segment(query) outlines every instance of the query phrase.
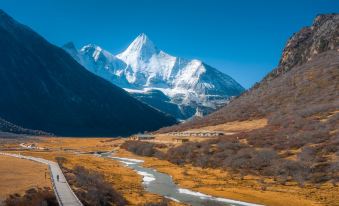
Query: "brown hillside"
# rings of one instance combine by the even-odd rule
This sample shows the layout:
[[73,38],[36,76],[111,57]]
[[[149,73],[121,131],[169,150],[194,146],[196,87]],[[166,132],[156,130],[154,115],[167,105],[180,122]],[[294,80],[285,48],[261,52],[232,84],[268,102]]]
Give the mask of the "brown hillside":
[[[312,26],[304,29],[294,35],[288,42],[278,67],[258,84],[220,110],[208,116],[168,128],[163,128],[158,132],[180,131],[198,128],[220,128],[244,122],[267,119],[267,123],[252,129],[237,130],[235,134],[207,140],[203,142],[188,142],[162,153],[154,149],[153,155],[179,165],[187,164],[205,168],[219,168],[234,172],[240,176],[249,175],[255,175],[272,178],[275,183],[284,185],[296,182],[302,187],[308,185],[318,188],[322,185],[331,184],[335,189],[339,180],[339,43],[339,15],[323,15],[317,18]],[[143,155],[153,145],[133,145],[133,142],[126,142],[123,147],[132,152]],[[331,200],[318,200],[332,206]]]
[[[278,67],[265,77],[262,81],[218,111],[201,119],[197,119],[173,127],[163,128],[160,132],[183,130],[211,125],[216,125],[231,121],[254,119],[268,116],[270,125],[283,125],[309,117],[313,115],[325,115],[338,110],[339,100],[339,66],[338,62],[339,56],[339,15],[329,14],[331,15],[321,15],[316,18],[312,26],[304,28],[290,38],[284,50]],[[293,118],[282,119],[287,114],[291,114]]]

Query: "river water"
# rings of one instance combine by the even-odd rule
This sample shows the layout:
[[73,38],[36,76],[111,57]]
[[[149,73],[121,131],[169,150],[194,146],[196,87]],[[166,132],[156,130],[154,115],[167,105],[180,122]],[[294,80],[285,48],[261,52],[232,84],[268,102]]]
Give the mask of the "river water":
[[224,198],[216,197],[187,189],[181,188],[175,184],[170,176],[166,174],[158,172],[154,169],[150,168],[145,168],[141,166],[142,160],[126,158],[116,157],[106,153],[107,154],[101,154],[102,157],[111,158],[120,162],[126,166],[134,170],[143,177],[143,182],[144,188],[148,191],[165,197],[174,201],[185,203],[194,206],[219,206],[223,205],[228,206],[260,206],[257,204],[243,202]]

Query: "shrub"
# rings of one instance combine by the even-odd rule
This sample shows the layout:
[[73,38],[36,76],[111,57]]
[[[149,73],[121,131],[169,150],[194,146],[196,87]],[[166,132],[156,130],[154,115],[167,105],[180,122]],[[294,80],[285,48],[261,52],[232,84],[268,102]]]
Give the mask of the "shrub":
[[71,171],[75,176],[67,175],[68,178],[74,178],[76,179],[69,182],[73,182],[77,188],[81,188],[81,190],[74,190],[80,200],[86,205],[92,205],[109,206],[114,205],[119,206],[123,206],[127,204],[127,202],[122,195],[113,188],[111,184],[105,181],[103,175],[95,171],[88,170],[81,166],[77,166]]
[[66,161],[68,160],[64,157],[58,157],[60,156],[56,157],[55,158],[60,167],[63,167],[64,163],[68,162]]
[[159,202],[151,203],[147,203],[142,206],[168,206],[169,204],[169,200],[164,198]]
[[32,188],[26,191],[24,195],[20,196],[19,194],[15,194],[11,195],[4,201],[5,205],[10,206],[24,206],[28,205],[41,206],[45,205],[52,206],[58,206],[58,203],[56,199],[53,191],[49,188],[44,187],[46,188]]
[[163,148],[163,146],[148,142],[134,141],[125,141],[120,147],[138,155],[144,156],[148,156],[150,157],[155,155],[155,153],[158,157],[162,156],[161,152],[156,149],[158,147]]
[[316,149],[308,146],[301,149],[303,150],[297,155],[298,159],[298,160],[309,163],[310,165],[313,162],[317,153]]

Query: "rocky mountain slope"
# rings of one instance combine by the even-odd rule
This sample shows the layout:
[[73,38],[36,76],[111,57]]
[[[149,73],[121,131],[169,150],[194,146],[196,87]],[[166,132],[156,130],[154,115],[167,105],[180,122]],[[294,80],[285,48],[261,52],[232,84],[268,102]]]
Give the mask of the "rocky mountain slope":
[[[224,169],[234,174],[244,181],[251,175],[257,176],[264,190],[271,190],[270,185],[283,185],[286,190],[293,185],[298,185],[305,191],[311,188],[315,191],[306,196],[307,199],[312,199],[323,205],[337,205],[338,198],[327,194],[338,194],[339,170],[339,14],[319,15],[314,21],[312,26],[303,29],[288,40],[278,67],[269,74],[259,83],[221,109],[210,115],[171,127],[161,129],[159,133],[188,130],[213,125],[222,125],[226,123],[238,125],[242,123],[237,121],[268,120],[267,124],[249,131],[244,129],[235,133],[210,139],[202,142],[190,142],[171,148],[165,153],[155,149],[153,152],[154,156],[165,159],[179,165],[186,164],[201,167]],[[143,145],[139,144],[137,153],[144,153],[140,148],[157,148],[151,145]],[[124,147],[134,152],[132,142],[127,142]],[[320,191],[324,191],[323,195],[315,196]]]
[[[83,47],[78,51],[71,43],[65,45],[64,48],[76,60],[90,71],[118,86],[123,88],[137,98],[158,109],[174,116],[179,119],[186,119],[196,114],[207,114],[225,104],[232,97],[237,96],[245,90],[237,82],[227,75],[207,65],[199,60],[188,60],[178,57],[172,56],[157,48],[154,44],[145,34],[141,34],[132,42],[126,50],[116,56],[96,45],[87,45]],[[170,106],[164,109],[163,104]]]
[[288,41],[284,50],[280,61],[278,67],[271,72],[260,82],[224,107],[218,111],[204,118],[188,122],[171,128],[175,130],[193,127],[200,127],[204,125],[213,125],[231,121],[242,120],[261,117],[276,117],[282,114],[290,113],[292,116],[307,112],[312,113],[317,113],[334,111],[338,108],[339,94],[339,71],[337,63],[339,52],[339,14],[330,14],[328,15],[321,15],[316,17],[312,26],[303,28],[302,30],[294,34]]
[[338,14],[330,14],[328,15],[320,15],[315,18],[313,25],[309,27],[305,27],[300,31],[292,36],[285,47],[281,58],[278,67],[269,74],[266,78],[270,78],[278,76],[288,71],[292,68],[307,62],[311,60],[316,56],[321,53],[328,50],[334,50],[338,47],[339,43],[338,37],[339,35],[338,20]]
[[62,49],[51,44],[29,28],[19,23],[0,10],[0,44],[1,48],[0,63],[0,116],[10,122],[23,127],[36,130],[41,130],[59,135],[76,136],[108,136],[127,135],[133,133],[157,129],[163,126],[173,124],[175,120],[161,112],[152,108],[130,96],[128,93],[105,80],[89,72],[79,64]]

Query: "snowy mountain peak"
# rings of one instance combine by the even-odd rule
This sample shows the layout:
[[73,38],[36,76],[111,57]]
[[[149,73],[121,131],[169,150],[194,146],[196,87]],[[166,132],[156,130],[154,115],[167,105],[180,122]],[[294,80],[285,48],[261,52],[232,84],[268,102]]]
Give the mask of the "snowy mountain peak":
[[229,76],[207,65],[203,62],[196,59],[190,60],[170,55],[163,51],[159,50],[151,40],[143,33],[142,33],[131,43],[125,51],[117,55],[112,54],[98,46],[92,44],[84,46],[76,56],[70,52],[69,53],[90,71],[115,84],[123,88],[127,91],[158,109],[169,112],[161,106],[170,104],[169,108],[174,113],[168,112],[180,119],[185,119],[195,115],[206,114],[218,108],[229,100],[233,96],[237,96],[245,89]]
[[116,58],[118,57],[116,57],[106,50],[99,46],[94,44],[90,44],[83,46],[79,51],[82,56],[87,56],[87,58],[92,57],[95,62],[100,61],[98,60],[105,61],[117,61],[121,62],[122,61]]
[[87,45],[82,48],[81,48],[80,52],[85,53],[91,53],[93,58],[96,62],[99,58],[103,50],[102,48],[94,44],[90,44],[88,45]]
[[127,50],[132,51],[138,52],[144,50],[150,51],[150,52],[154,51],[154,52],[158,51],[158,50],[155,45],[148,37],[146,34],[142,33],[137,37],[135,39],[127,49]]
[[123,60],[124,60],[128,57],[133,57],[136,59],[147,61],[150,58],[155,54],[159,53],[160,52],[153,42],[150,40],[146,34],[143,33],[134,39],[134,40],[128,47],[125,51],[118,55],[116,56],[119,58]]
[[80,50],[80,52],[84,52],[93,51],[101,52],[102,50],[102,48],[101,47],[94,44],[90,44],[83,46]]

